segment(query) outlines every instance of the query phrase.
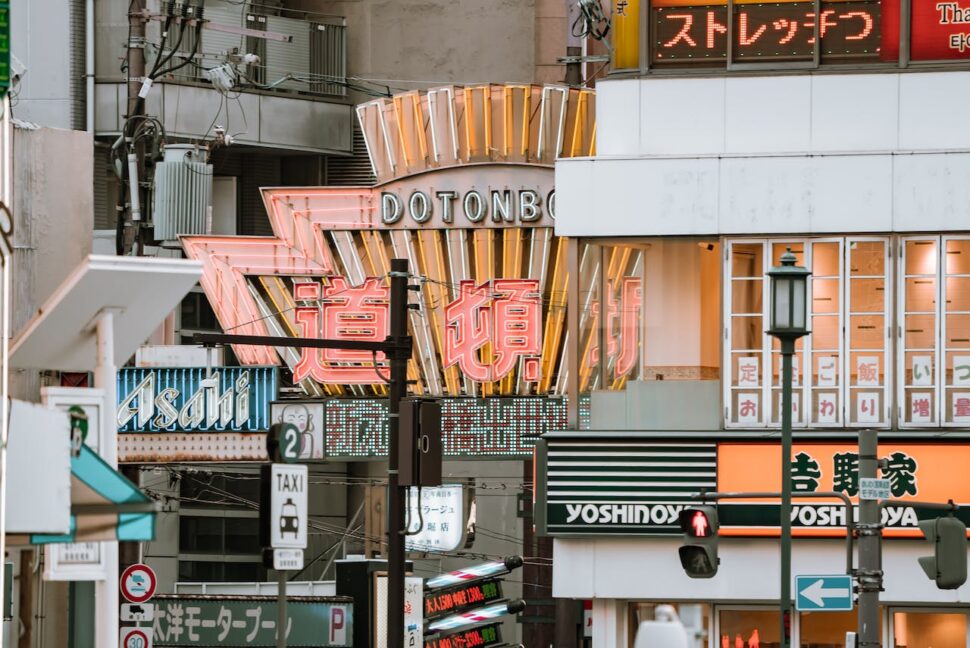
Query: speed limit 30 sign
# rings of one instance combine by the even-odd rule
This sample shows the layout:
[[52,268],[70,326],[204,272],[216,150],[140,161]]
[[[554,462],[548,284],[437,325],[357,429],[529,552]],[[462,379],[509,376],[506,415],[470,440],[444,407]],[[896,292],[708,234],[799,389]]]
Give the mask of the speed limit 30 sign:
[[126,627],[121,629],[120,638],[120,648],[152,648],[153,645],[152,640],[151,628]]

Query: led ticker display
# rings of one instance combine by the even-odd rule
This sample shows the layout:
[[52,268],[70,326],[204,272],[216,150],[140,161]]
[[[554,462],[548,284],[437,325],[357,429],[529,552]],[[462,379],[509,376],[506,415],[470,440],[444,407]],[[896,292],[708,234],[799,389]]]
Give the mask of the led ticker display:
[[424,643],[425,648],[483,648],[500,644],[502,641],[500,629],[500,624],[491,624],[445,636],[426,639]]
[[[733,30],[728,28],[728,7],[724,5],[661,6],[652,9],[653,56],[656,63],[720,60],[726,59],[729,33],[733,33],[732,59],[736,61],[779,60],[810,60],[814,53],[816,16],[813,2],[780,2],[776,3],[736,3],[733,9]],[[843,2],[823,2],[817,23],[823,57],[879,60],[881,21],[879,0]]]
[[[442,400],[443,455],[453,457],[531,457],[535,438],[546,432],[566,429],[566,399],[553,397],[485,398],[447,398]],[[333,459],[367,459],[384,457],[387,453],[387,399],[332,399],[325,402],[324,411],[325,457]],[[589,420],[589,400],[584,397],[580,402],[580,428],[587,428]]]
[[503,595],[500,580],[488,580],[474,583],[448,591],[437,591],[426,593],[424,597],[424,618],[428,620],[460,612],[501,599]]

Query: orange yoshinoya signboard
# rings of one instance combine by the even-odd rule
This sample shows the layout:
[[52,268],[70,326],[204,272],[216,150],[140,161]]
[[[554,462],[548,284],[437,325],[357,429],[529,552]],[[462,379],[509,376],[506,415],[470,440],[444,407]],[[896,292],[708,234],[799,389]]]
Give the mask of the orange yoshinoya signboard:
[[[848,444],[822,443],[795,443],[792,454],[793,511],[792,511],[793,536],[844,536],[846,510],[840,499],[798,498],[799,492],[837,491],[847,494],[858,505],[858,447]],[[970,503],[970,481],[964,476],[970,457],[970,445],[886,442],[879,445],[879,457],[887,462],[880,476],[889,479],[891,499],[930,502],[946,502],[951,499],[958,504]],[[717,472],[717,490],[721,492],[780,491],[781,458],[778,445],[759,443],[721,443],[718,447]],[[778,504],[762,500],[724,500],[719,505],[722,535],[778,535]],[[889,505],[883,509],[884,536],[893,537],[920,537],[917,520],[930,516],[915,508]]]

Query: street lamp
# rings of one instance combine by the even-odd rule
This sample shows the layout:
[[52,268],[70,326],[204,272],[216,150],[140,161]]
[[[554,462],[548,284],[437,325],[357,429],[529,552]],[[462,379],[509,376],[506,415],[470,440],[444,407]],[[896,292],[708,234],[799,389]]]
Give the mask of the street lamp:
[[782,392],[781,415],[782,449],[782,495],[780,509],[781,540],[780,641],[781,648],[790,648],[789,633],[791,612],[791,456],[792,434],[792,359],[797,339],[809,333],[807,323],[807,282],[811,272],[806,268],[795,265],[797,259],[789,247],[780,259],[781,266],[772,267],[767,274],[770,281],[770,327],[767,332],[780,340],[782,360]]

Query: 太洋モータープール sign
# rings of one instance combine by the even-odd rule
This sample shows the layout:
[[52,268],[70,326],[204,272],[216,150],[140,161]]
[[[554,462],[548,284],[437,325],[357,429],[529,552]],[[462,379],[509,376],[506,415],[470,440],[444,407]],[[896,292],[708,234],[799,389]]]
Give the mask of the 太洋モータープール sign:
[[270,403],[276,398],[278,389],[277,369],[273,367],[215,367],[209,368],[126,368],[119,370],[117,381],[118,404],[117,423],[119,432],[204,432],[208,431],[265,432],[270,424]]

